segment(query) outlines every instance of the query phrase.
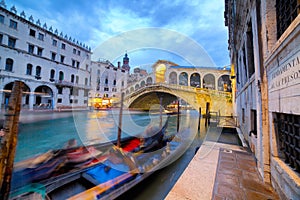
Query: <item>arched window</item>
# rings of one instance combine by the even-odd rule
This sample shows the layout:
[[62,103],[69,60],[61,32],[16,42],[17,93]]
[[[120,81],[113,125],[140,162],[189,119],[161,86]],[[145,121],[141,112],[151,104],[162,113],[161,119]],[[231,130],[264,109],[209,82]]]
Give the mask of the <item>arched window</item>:
[[208,74],[204,76],[203,79],[203,88],[209,89],[213,89],[214,91],[215,87],[215,79],[214,75],[210,74]]
[[144,87],[145,85],[145,81],[142,81],[141,83],[141,87]]
[[38,66],[36,68],[36,76],[39,77],[41,76],[41,68],[42,67]]
[[105,84],[108,84],[108,78],[106,76],[105,80]]
[[64,74],[61,70],[59,73],[59,79],[60,81],[64,80]]
[[75,77],[73,73],[71,76],[71,82],[74,83],[74,81]]
[[175,72],[171,72],[169,75],[169,84],[177,84],[177,73]]
[[193,73],[190,78],[190,86],[193,87],[201,87],[200,79],[200,75],[197,73]]
[[85,78],[85,85],[88,85],[88,78]]
[[179,79],[179,85],[189,86],[188,85],[188,74],[186,72],[182,72],[181,74],[180,72]]
[[114,86],[116,86],[116,80],[114,80],[113,83]]
[[33,65],[29,63],[28,65],[27,63],[26,74],[27,75],[32,75],[32,71]]
[[55,75],[55,70],[53,69],[51,69],[50,74],[50,79],[54,79]]
[[14,62],[11,58],[7,58],[6,61],[5,70],[8,71],[12,72],[13,70],[13,62]]

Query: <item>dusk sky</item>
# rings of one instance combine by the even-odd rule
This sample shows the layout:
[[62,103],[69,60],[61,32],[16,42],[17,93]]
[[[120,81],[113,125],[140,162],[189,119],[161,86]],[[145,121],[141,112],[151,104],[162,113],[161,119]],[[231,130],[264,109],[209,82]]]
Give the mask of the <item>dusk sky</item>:
[[227,28],[224,24],[224,0],[153,0],[149,1],[143,0],[42,0],[5,0],[8,11],[14,4],[19,15],[24,9],[27,19],[32,15],[35,22],[40,19],[42,25],[46,22],[47,26],[56,29],[69,37],[74,38],[90,47],[94,53],[93,60],[100,58],[107,59],[114,64],[121,60],[126,50],[130,59],[131,67],[151,65],[159,59],[168,60],[181,65],[213,66],[222,67],[230,64],[227,46],[228,35]]

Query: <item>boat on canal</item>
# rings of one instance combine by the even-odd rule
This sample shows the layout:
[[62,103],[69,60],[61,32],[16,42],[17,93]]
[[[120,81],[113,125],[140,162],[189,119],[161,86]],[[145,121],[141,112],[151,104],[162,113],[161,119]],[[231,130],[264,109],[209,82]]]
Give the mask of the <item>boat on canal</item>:
[[143,160],[150,160],[150,156],[146,157],[142,155],[147,155],[165,146],[175,136],[170,136],[166,137],[164,134],[168,124],[168,119],[162,127],[152,126],[152,125],[136,137],[133,136],[122,139],[118,148],[117,145],[118,141],[113,141],[104,143],[78,147],[70,145],[66,148],[51,151],[27,160],[19,162],[15,165],[12,180],[10,199],[32,198],[32,195],[40,195],[41,199],[64,199],[86,191],[101,184],[104,184],[103,192],[99,192],[99,195],[107,195],[127,182],[134,180],[137,176],[146,171],[139,163]]

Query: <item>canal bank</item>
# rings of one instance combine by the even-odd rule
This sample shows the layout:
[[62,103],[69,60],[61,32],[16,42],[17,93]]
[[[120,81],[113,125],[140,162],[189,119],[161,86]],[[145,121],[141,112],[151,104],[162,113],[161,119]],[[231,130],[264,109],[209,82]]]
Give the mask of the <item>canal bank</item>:
[[[193,200],[224,199],[241,199],[245,200],[258,199],[279,199],[278,195],[269,184],[264,183],[258,172],[256,161],[254,156],[247,147],[225,143],[221,139],[214,140],[206,139],[203,143],[198,151],[174,186],[166,197],[165,200],[178,200],[189,199]],[[217,127],[208,129],[207,136],[214,135],[210,133],[218,132]]]

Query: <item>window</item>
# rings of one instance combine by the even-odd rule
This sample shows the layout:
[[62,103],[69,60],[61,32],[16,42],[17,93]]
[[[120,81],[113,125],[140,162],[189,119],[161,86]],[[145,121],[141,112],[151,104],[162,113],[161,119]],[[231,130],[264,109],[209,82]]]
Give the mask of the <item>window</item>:
[[32,64],[27,64],[26,75],[32,75],[32,68],[33,68]]
[[116,86],[116,80],[114,80],[113,83],[114,86]]
[[247,39],[246,43],[247,49],[247,66],[248,70],[249,78],[255,73],[254,61],[254,57],[253,42],[253,38],[252,25],[251,20],[248,24],[248,28],[246,33]]
[[245,110],[246,109],[242,108],[242,123],[245,123]]
[[276,19],[277,25],[277,39],[281,38],[280,37],[294,20],[298,15],[300,12],[300,1],[298,0],[276,0],[276,15],[277,21]]
[[17,22],[13,20],[10,20],[10,23],[9,27],[15,29],[17,29]]
[[51,69],[50,74],[50,81],[54,81],[55,74],[55,70],[53,69]]
[[16,39],[14,38],[9,37],[8,42],[8,46],[12,48],[15,48],[16,43]]
[[75,76],[72,74],[71,77],[71,83],[74,83]]
[[80,64],[80,62],[78,61],[76,61],[76,66],[79,70]]
[[62,81],[64,80],[64,74],[61,70],[59,73],[59,80]]
[[34,52],[34,45],[30,44],[28,44],[28,53],[33,54]]
[[41,68],[42,67],[38,66],[36,68],[36,76],[39,77],[40,77],[41,73]]
[[77,49],[73,48],[73,54],[76,54],[76,50]]
[[0,34],[0,44],[2,44],[3,36],[4,35]]
[[32,29],[30,29],[29,35],[33,37],[35,37],[36,31]]
[[89,65],[86,65],[86,69],[88,72],[89,66]]
[[58,87],[57,90],[58,88],[58,94],[62,94],[62,87]]
[[53,39],[52,41],[52,45],[55,46],[57,46],[57,40]]
[[3,25],[4,21],[4,16],[2,15],[0,15],[0,23],[2,23]]
[[108,84],[108,78],[105,79],[105,84]]
[[8,71],[12,72],[13,68],[13,60],[11,58],[7,58],[6,61],[5,70]]
[[299,135],[300,131],[300,115],[287,114],[281,113],[276,113],[276,117],[274,121],[274,125],[278,147],[279,157],[284,160],[284,162],[294,170],[299,173],[300,171],[300,139]]
[[76,61],[72,59],[72,67],[76,67],[75,66]]
[[61,45],[61,49],[65,49],[66,47],[66,46],[63,42]]
[[87,97],[89,92],[89,90],[84,90],[84,97]]
[[78,49],[77,54],[80,56],[81,53]]
[[39,47],[38,48],[37,55],[40,56],[42,56],[43,49]]
[[76,76],[76,84],[80,83],[79,82],[79,76]]
[[85,78],[85,85],[88,85],[88,78]]
[[65,56],[61,55],[60,60],[61,63],[64,63]]
[[104,91],[109,91],[109,88],[108,87],[104,87]]
[[38,39],[42,41],[44,41],[44,34],[40,33],[39,34]]
[[54,62],[56,59],[56,53],[52,52],[51,54],[51,58]]
[[[57,103],[62,103],[62,99],[60,98],[58,98],[57,101]],[[59,92],[59,94],[60,94],[60,93]]]

